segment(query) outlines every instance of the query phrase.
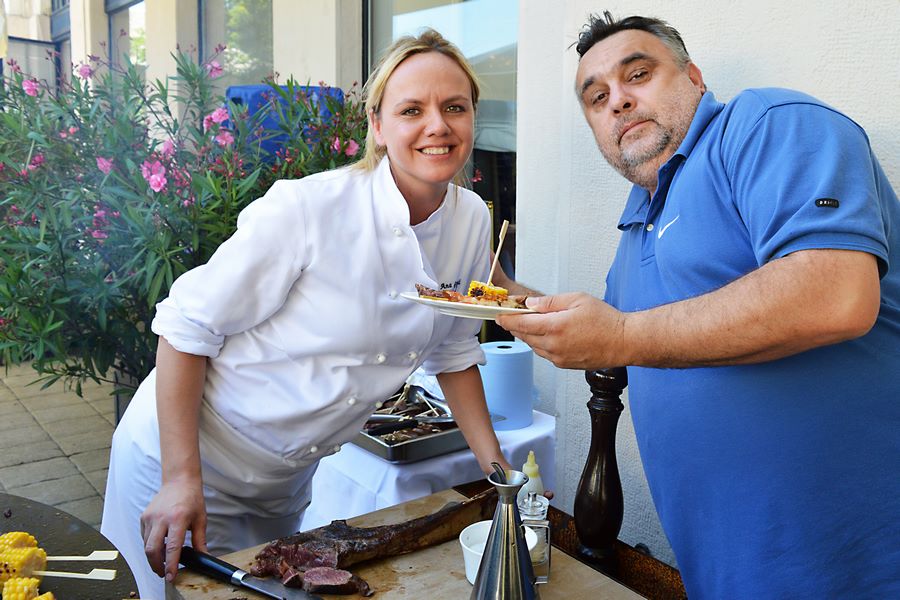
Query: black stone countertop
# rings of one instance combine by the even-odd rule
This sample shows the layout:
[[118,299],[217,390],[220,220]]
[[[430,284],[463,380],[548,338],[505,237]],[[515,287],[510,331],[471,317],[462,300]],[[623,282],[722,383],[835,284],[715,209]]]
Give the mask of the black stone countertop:
[[[0,493],[0,534],[12,531],[26,531],[36,538],[39,546],[45,550],[49,556],[85,556],[96,550],[113,550],[117,549],[100,532],[77,518],[56,508],[18,496]],[[137,597],[137,586],[128,566],[121,554],[113,561],[49,561],[45,570],[87,573],[93,568],[116,569],[116,577],[110,581],[103,581],[48,577],[41,579],[40,593],[52,591],[58,600],[85,600],[128,599]]]

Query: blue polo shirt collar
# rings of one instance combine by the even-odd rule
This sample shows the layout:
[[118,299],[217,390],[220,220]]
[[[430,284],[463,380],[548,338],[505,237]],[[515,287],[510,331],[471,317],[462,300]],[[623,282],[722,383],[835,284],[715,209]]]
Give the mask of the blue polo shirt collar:
[[[724,104],[718,102],[712,92],[707,91],[702,96],[686,136],[673,155],[666,163],[661,166],[658,175],[662,176],[667,167],[675,161],[686,159],[701,137],[712,119],[724,109]],[[650,201],[649,191],[634,184],[630,193],[618,225],[618,229],[624,230],[635,223],[645,223]]]

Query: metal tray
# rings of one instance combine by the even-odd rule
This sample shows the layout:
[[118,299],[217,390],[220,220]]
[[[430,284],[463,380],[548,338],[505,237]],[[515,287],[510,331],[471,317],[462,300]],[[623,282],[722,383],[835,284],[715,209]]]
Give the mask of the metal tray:
[[410,463],[468,448],[467,444],[461,432],[457,427],[439,432],[392,444],[388,444],[378,437],[369,435],[362,431],[350,442],[385,460],[395,463]]

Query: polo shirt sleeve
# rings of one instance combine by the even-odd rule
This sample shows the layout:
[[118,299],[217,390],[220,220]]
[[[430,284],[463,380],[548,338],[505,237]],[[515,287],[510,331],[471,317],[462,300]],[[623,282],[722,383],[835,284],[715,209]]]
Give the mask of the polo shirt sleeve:
[[301,275],[305,237],[304,222],[293,182],[279,181],[261,198],[251,203],[239,214],[236,232],[218,248],[208,262],[183,274],[173,283],[168,297],[159,304],[151,328],[181,352],[211,357],[217,356],[227,336],[247,330],[264,321],[283,305],[291,288]]
[[734,202],[747,227],[758,263],[762,264],[800,250],[829,248],[869,252],[877,257],[882,276],[887,270],[887,241],[885,220],[878,202],[876,171],[877,166],[864,131],[847,117],[826,106],[802,102],[776,104],[747,120],[746,134],[726,150],[725,162],[733,189]]

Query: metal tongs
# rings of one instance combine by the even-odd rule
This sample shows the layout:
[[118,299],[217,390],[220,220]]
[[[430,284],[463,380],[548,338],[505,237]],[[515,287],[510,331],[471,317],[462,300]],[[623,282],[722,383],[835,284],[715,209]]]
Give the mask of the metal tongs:
[[425,424],[445,424],[454,422],[454,418],[450,413],[448,405],[444,402],[435,398],[429,394],[421,387],[407,384],[400,397],[405,399],[412,404],[426,405],[430,408],[417,415],[381,413],[373,413],[367,421],[383,423],[365,430],[368,435],[376,436],[383,435]]

